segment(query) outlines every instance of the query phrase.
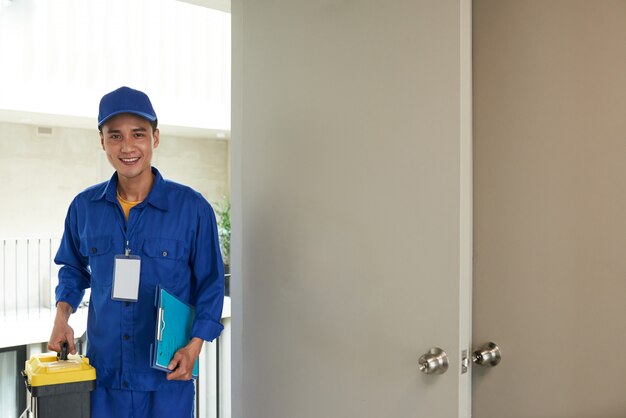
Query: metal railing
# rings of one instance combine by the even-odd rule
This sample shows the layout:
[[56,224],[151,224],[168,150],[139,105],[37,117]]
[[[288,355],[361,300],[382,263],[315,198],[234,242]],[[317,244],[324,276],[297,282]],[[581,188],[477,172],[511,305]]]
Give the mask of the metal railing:
[[[22,327],[31,326],[35,323],[41,323],[38,318],[51,318],[54,314],[54,290],[58,282],[58,267],[53,260],[61,240],[54,238],[24,238],[22,239],[0,239],[0,322],[15,324]],[[231,411],[230,376],[231,365],[230,360],[230,334],[231,330],[230,311],[230,300],[227,300],[222,320],[225,327],[223,334],[213,343],[205,343],[200,362],[200,374],[197,384],[198,401],[195,415],[199,418],[229,418]],[[41,338],[25,343],[27,344],[36,343],[41,344]],[[29,335],[34,330],[30,329]]]
[[59,239],[53,238],[20,238],[18,239],[0,239],[0,321],[49,315],[54,304],[54,289],[57,283],[58,266],[54,264],[53,259],[59,244]]
[[196,417],[201,418],[231,418],[231,322],[230,317],[225,317],[221,319],[224,326],[224,331],[220,337],[211,343],[205,343],[200,358],[200,367],[199,376],[196,382],[197,403],[196,406]]

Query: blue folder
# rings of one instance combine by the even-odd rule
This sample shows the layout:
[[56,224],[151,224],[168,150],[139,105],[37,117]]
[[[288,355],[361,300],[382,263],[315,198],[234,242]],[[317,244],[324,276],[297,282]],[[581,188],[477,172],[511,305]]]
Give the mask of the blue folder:
[[[156,296],[157,318],[155,343],[151,345],[151,366],[156,369],[168,371],[167,367],[176,352],[189,343],[192,326],[195,314],[194,308],[188,305],[161,287],[158,287]],[[199,364],[198,358],[196,360],[192,374],[193,378],[198,376]]]

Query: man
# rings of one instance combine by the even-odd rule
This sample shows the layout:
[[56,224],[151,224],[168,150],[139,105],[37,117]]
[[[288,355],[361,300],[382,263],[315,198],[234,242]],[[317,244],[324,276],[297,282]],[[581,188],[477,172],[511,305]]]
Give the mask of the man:
[[[62,342],[68,341],[70,353],[75,353],[74,334],[67,320],[80,303],[86,288],[91,288],[87,330],[88,344],[87,355],[97,374],[96,388],[92,393],[92,418],[151,417],[193,417],[194,389],[191,373],[204,341],[214,340],[223,329],[220,321],[224,295],[222,262],[213,210],[201,195],[188,187],[163,179],[159,171],[151,166],[152,151],[160,144],[157,116],[146,93],[126,87],[122,87],[102,97],[99,108],[98,125],[101,144],[115,172],[109,181],[91,187],[80,193],[71,203],[65,222],[65,230],[55,261],[61,266],[56,294],[57,310],[48,348],[60,352]],[[156,321],[155,294],[158,285],[196,308],[189,344],[177,351],[165,373],[150,367],[150,345],[154,342]]]

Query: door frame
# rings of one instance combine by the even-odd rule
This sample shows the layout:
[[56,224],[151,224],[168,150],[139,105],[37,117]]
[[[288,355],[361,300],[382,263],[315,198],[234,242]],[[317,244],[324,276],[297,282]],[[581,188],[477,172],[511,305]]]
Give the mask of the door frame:
[[473,101],[472,70],[472,0],[460,0],[460,120],[460,211],[461,215],[460,224],[460,261],[459,284],[459,347],[461,347],[460,362],[468,362],[467,373],[461,375],[459,382],[459,418],[470,418],[471,414],[472,386],[471,388],[472,377],[471,356],[473,343],[472,338],[472,324],[473,236],[473,154],[472,150],[473,138],[473,116],[472,105]]

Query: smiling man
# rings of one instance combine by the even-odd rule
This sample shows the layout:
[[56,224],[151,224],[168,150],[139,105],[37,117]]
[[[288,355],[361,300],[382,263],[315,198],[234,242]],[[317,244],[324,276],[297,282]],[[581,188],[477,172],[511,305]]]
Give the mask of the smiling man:
[[[194,389],[192,370],[204,342],[214,340],[223,329],[220,321],[224,295],[222,263],[214,213],[210,205],[201,195],[190,188],[164,179],[156,168],[151,166],[152,155],[160,140],[156,114],[148,96],[142,92],[125,86],[103,96],[99,106],[98,127],[102,147],[115,172],[109,181],[91,187],[79,194],[70,205],[65,223],[65,231],[54,262],[61,266],[56,292],[57,312],[48,348],[60,352],[62,342],[68,341],[70,352],[75,353],[74,334],[67,321],[81,301],[86,288],[91,288],[87,333],[88,342],[87,355],[96,369],[97,384],[91,398],[92,418],[124,418],[193,417]],[[166,372],[151,368],[150,345],[154,342],[156,322],[155,293],[159,285],[196,309],[189,343],[176,352]]]

